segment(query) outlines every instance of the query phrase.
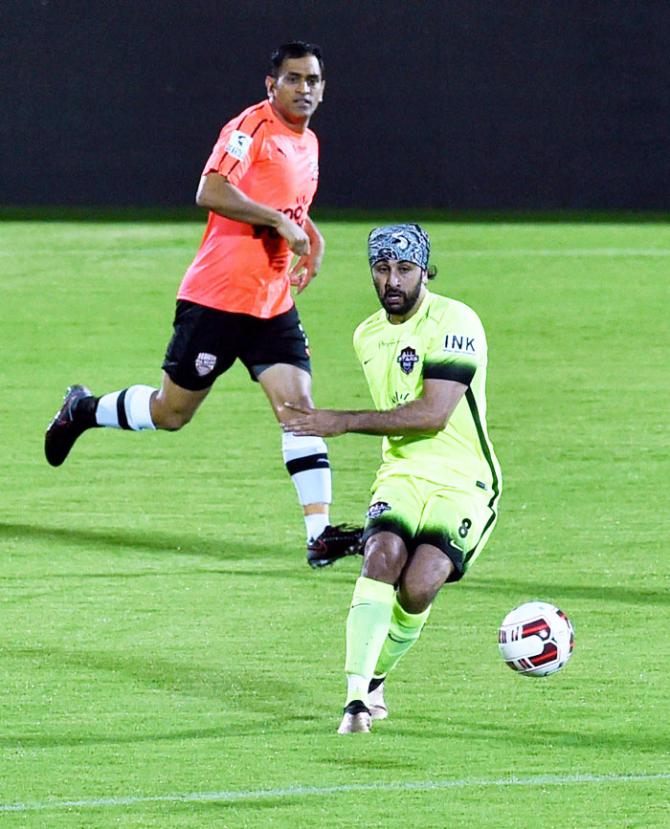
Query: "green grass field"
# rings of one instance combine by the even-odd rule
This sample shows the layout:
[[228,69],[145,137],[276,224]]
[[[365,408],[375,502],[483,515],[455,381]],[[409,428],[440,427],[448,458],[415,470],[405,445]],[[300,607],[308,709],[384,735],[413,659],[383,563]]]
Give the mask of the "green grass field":
[[[506,478],[498,527],[469,577],[441,593],[423,638],[387,684],[391,716],[367,736],[337,737],[343,694],[344,623],[360,560],[349,559],[318,573],[305,566],[302,519],[281,460],[279,432],[260,390],[238,366],[221,379],[193,423],[177,434],[100,431],[85,434],[62,469],[49,468],[42,456],[43,432],[69,382],[85,382],[97,392],[157,381],[171,326],[175,289],[198,244],[203,223],[6,222],[0,228],[2,304],[1,561],[0,827],[68,827],[292,827],[422,827],[596,829],[670,827],[670,739],[668,501],[670,387],[668,369],[670,224],[650,223],[427,222],[440,273],[433,289],[470,303],[484,320],[490,348],[489,427]],[[377,307],[366,266],[365,241],[370,221],[322,223],[328,246],[323,272],[298,302],[314,353],[314,395],[322,406],[368,407],[368,394],[350,344],[354,325]],[[533,597],[555,602],[576,624],[575,656],[562,672],[546,679],[524,679],[506,668],[497,653],[496,628],[508,609]],[[348,435],[330,442],[338,520],[361,520],[378,457],[378,438]]]

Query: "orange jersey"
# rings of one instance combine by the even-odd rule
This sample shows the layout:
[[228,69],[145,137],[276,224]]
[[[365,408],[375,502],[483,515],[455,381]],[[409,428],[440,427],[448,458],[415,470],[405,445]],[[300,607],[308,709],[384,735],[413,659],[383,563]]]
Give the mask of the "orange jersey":
[[[288,273],[292,255],[287,243],[273,228],[240,223],[210,212],[201,245],[180,286],[177,297],[209,307],[264,318],[275,317],[293,306]],[[303,133],[294,132],[282,123],[267,101],[248,108],[224,126],[203,171],[203,175],[214,172],[223,176],[250,199],[285,213],[299,225],[303,225],[316,190],[318,181],[318,140],[309,128]]]

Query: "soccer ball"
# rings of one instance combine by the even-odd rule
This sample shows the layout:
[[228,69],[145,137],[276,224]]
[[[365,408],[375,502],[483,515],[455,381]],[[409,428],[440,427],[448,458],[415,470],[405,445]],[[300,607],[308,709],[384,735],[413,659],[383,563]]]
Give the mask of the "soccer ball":
[[499,629],[499,650],[506,663],[511,669],[528,676],[545,676],[556,672],[565,665],[572,653],[574,642],[574,632],[571,622],[563,612],[553,605],[545,602],[533,601],[522,604],[511,611],[503,620]]

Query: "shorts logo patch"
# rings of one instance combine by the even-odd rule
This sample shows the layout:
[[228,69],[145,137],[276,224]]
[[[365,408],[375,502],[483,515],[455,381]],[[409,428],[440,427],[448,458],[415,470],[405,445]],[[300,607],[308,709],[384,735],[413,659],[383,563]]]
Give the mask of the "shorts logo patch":
[[232,132],[226,147],[226,152],[235,158],[240,161],[246,156],[253,140],[252,136],[240,131],[236,130]]
[[204,376],[210,373],[216,367],[217,358],[215,355],[208,353],[202,352],[197,355],[195,362],[195,368],[199,376]]
[[475,338],[464,335],[454,334],[447,334],[445,337],[444,350],[445,352],[459,353],[473,355],[476,353]]
[[380,501],[371,505],[366,513],[366,517],[372,519],[377,518],[385,512],[392,509],[391,505],[386,502]]
[[397,360],[402,370],[405,374],[409,374],[413,371],[415,364],[419,361],[419,357],[415,349],[406,346],[400,353]]

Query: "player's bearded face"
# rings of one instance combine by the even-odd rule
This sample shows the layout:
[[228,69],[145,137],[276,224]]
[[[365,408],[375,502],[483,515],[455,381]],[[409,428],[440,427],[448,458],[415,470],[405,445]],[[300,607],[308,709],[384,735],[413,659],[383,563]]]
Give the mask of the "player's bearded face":
[[373,266],[372,271],[374,284],[381,304],[388,314],[401,317],[410,313],[420,300],[425,280],[424,273],[419,266],[409,262],[398,262],[383,260]]

